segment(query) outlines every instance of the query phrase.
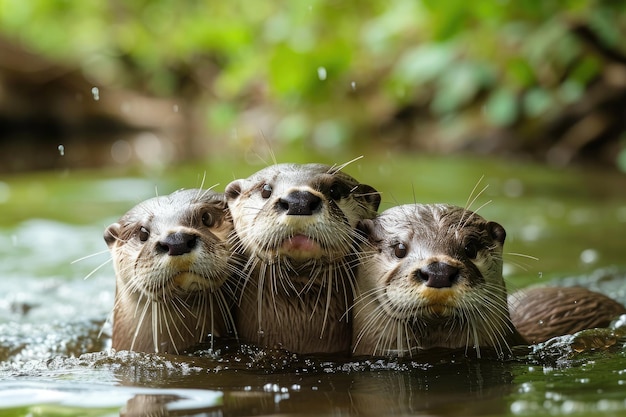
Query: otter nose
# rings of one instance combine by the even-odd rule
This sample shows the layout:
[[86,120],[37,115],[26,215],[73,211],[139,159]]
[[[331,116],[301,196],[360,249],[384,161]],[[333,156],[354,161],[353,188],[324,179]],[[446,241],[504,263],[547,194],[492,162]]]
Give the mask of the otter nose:
[[424,282],[427,287],[440,288],[445,288],[450,287],[458,280],[459,272],[458,268],[443,262],[433,262],[417,270],[415,274],[418,279]]
[[158,247],[164,252],[171,256],[176,256],[185,254],[191,252],[191,250],[195,248],[197,243],[197,236],[188,233],[180,232],[176,232],[168,235],[163,239],[158,242]]
[[277,204],[280,209],[286,212],[287,215],[298,215],[302,216],[307,215],[311,215],[316,212],[319,211],[322,205],[322,199],[316,195],[306,191],[292,191],[284,197],[282,197],[278,200]]

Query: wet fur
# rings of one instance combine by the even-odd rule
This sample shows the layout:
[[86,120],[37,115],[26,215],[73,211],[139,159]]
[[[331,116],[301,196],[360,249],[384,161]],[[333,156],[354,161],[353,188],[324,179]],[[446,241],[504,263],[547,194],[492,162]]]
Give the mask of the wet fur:
[[626,314],[626,308],[620,303],[604,295],[582,287],[534,287],[521,290],[509,295],[509,306],[513,323],[523,337],[530,343],[537,343],[545,341],[553,337],[571,334],[586,329],[609,326],[610,322],[622,314]]
[[[208,190],[192,189],[174,192],[170,195],[153,198],[139,204],[106,229],[104,238],[111,252],[116,273],[116,291],[113,319],[112,347],[117,350],[131,350],[145,352],[179,353],[193,345],[206,340],[207,335],[220,336],[234,326],[231,314],[232,296],[225,281],[233,274],[234,267],[229,262],[230,254],[227,239],[232,230],[232,224],[223,195]],[[196,247],[188,253],[172,257],[159,246],[159,242],[172,232],[185,232],[196,236]],[[149,232],[147,239],[142,242],[142,227]],[[178,275],[188,270],[190,275]]]
[[[347,311],[353,301],[354,283],[354,269],[358,261],[359,235],[355,228],[360,219],[374,218],[381,198],[373,187],[358,183],[355,179],[335,168],[319,164],[280,164],[268,167],[245,179],[236,180],[227,186],[225,191],[234,222],[233,247],[247,259],[240,282],[240,297],[236,321],[240,337],[266,347],[280,347],[300,353],[350,352],[351,328]],[[278,208],[279,200],[295,190],[310,193],[322,199],[321,209],[313,215],[287,215]],[[299,235],[307,237],[316,243],[315,251],[285,248],[284,244]],[[271,187],[271,196],[263,198],[265,186]]]
[[[384,212],[375,220],[363,221],[360,226],[368,237],[371,254],[365,257],[358,270],[357,289],[354,312],[353,352],[357,355],[412,355],[422,350],[437,347],[475,349],[480,357],[480,347],[491,347],[501,354],[506,353],[512,344],[525,343],[511,323],[507,307],[507,294],[502,275],[502,252],[506,231],[497,223],[487,221],[477,214],[456,206],[411,204],[392,208]],[[440,288],[428,287],[415,276],[417,270],[434,261],[447,263],[459,268],[459,278],[452,287]],[[407,247],[406,256],[398,258],[395,250],[401,242]],[[476,256],[472,258],[471,253],[475,248]]]

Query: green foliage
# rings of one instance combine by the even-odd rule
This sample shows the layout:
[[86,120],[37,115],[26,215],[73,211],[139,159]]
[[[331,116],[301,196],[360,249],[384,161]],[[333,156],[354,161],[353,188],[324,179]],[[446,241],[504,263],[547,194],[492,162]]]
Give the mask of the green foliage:
[[[215,130],[227,131],[238,123],[238,113],[258,99],[277,116],[278,133],[286,140],[315,136],[316,127],[333,135],[335,143],[345,143],[354,127],[380,125],[407,104],[416,103],[427,116],[436,120],[450,117],[479,119],[478,123],[487,126],[510,126],[522,119],[542,119],[554,114],[580,98],[587,86],[601,74],[605,61],[591,52],[572,34],[571,23],[582,22],[592,27],[607,46],[620,50],[626,23],[624,2],[571,0],[539,2],[528,0],[506,2],[447,0],[372,0],[365,2],[340,2],[321,0],[303,2],[191,1],[179,2],[171,0],[108,2],[57,0],[0,0],[0,30],[45,54],[74,61],[104,84],[140,88],[159,95],[187,95],[209,105],[208,119]],[[464,113],[469,106],[477,106],[481,112]],[[190,79],[195,87],[182,90]]]

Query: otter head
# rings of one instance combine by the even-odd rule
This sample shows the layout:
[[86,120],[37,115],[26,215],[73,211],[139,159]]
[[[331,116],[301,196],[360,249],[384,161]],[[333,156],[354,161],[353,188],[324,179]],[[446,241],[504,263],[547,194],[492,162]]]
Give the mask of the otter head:
[[326,165],[316,164],[280,164],[265,168],[248,178],[235,180],[227,186],[225,192],[232,215],[239,245],[245,255],[259,258],[268,263],[275,263],[285,260],[294,265],[315,261],[331,262],[352,252],[355,239],[355,227],[360,220],[375,217],[380,201],[380,196],[372,187],[359,183],[352,177]]
[[[365,220],[358,226],[368,238],[374,254],[366,257],[359,270],[357,282],[361,295],[375,298],[372,303],[358,302],[354,314],[371,316],[373,321],[386,322],[399,321],[408,334],[402,337],[410,344],[397,349],[425,348],[439,346],[452,348],[504,344],[503,337],[512,331],[507,309],[505,285],[502,276],[502,252],[506,234],[503,227],[472,212],[455,206],[414,204],[390,208],[373,221]],[[373,330],[358,330],[366,333]],[[394,333],[393,340],[400,336]]]
[[104,239],[110,249],[116,273],[116,297],[114,311],[113,348],[157,352],[180,351],[193,341],[200,342],[208,331],[219,333],[215,323],[224,322],[213,317],[212,307],[223,317],[228,310],[228,300],[222,292],[222,286],[229,277],[233,267],[229,264],[230,252],[227,240],[232,230],[232,224],[223,195],[206,190],[189,189],[177,191],[169,195],[152,198],[137,205],[105,230]]
[[164,290],[187,292],[199,291],[219,287],[228,275],[229,268],[227,262],[229,253],[226,246],[227,238],[232,229],[232,224],[222,195],[210,191],[190,189],[177,191],[167,196],[156,197],[143,202],[133,208],[105,230],[104,239],[111,251],[120,284],[130,286],[133,292],[140,292],[150,298],[159,298]]

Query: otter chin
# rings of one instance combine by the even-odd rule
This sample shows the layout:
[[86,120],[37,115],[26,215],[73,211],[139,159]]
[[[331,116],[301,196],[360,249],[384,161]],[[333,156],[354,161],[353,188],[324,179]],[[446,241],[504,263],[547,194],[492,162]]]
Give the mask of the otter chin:
[[376,219],[362,221],[359,227],[369,240],[357,276],[357,289],[354,306],[353,354],[358,355],[413,355],[430,348],[474,349],[479,357],[481,348],[491,348],[500,354],[508,352],[511,345],[526,344],[511,322],[507,306],[507,293],[502,274],[502,253],[506,232],[501,225],[460,207],[440,204],[411,204],[391,208],[380,214]]
[[152,353],[179,353],[211,337],[223,335],[235,327],[231,314],[232,294],[226,282],[233,275],[228,238],[232,230],[232,224],[223,195],[208,190],[190,189],[146,200],[131,209],[117,221],[106,228],[104,238],[110,250],[116,274],[116,290],[113,319],[112,347],[117,350],[131,350]]
[[381,198],[374,188],[359,182],[341,171],[341,167],[332,167],[320,164],[278,164],[263,169],[248,178],[235,180],[226,187],[225,191],[234,226],[231,246],[247,260],[241,274],[236,322],[239,335],[244,339],[264,347],[278,347],[299,353],[350,352],[351,332],[347,311],[353,300],[354,272],[358,257],[360,235],[356,229],[358,221],[375,217]]

